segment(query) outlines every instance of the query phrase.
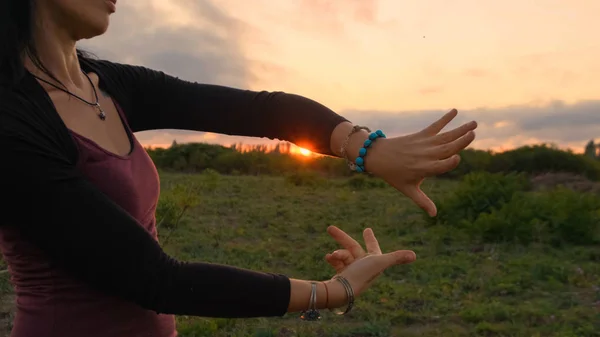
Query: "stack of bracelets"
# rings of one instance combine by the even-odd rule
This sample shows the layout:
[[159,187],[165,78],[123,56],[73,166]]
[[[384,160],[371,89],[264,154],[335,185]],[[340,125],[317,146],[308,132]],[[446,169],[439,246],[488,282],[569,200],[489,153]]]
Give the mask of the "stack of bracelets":
[[[368,148],[379,138],[386,138],[385,134],[380,130],[373,132],[367,127],[356,125],[352,129],[345,140],[341,148],[341,153],[342,157],[346,159],[347,163],[351,170],[361,173],[362,172],[366,172],[365,167],[365,157],[366,157]],[[364,141],[363,146],[359,151],[358,155],[354,162],[347,159],[348,158],[347,147],[349,143],[350,139],[352,135],[361,130],[365,130],[370,133],[368,139]]]
[[[300,317],[302,320],[309,321],[316,321],[321,319],[320,313],[317,307],[317,282],[311,282],[311,293],[309,303],[309,307],[307,310],[303,311]],[[344,315],[348,313],[352,309],[354,302],[355,297],[353,289],[350,284],[348,280],[342,276],[338,275],[333,277],[333,279],[339,281],[343,286],[345,290],[348,301],[346,309],[342,311],[335,312],[336,315]],[[326,306],[327,308],[328,296],[327,284],[323,282],[327,293],[327,297]],[[332,309],[329,310],[333,311]]]

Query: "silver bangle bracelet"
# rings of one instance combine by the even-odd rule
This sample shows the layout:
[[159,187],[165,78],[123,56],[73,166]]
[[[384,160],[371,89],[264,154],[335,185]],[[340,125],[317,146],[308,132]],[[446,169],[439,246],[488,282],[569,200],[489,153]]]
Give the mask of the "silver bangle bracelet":
[[302,315],[299,317],[303,320],[310,321],[316,321],[321,319],[321,317],[320,313],[317,308],[317,283],[315,282],[311,282],[311,291],[308,310],[302,312]]
[[344,142],[341,147],[340,152],[342,157],[346,160],[348,166],[352,171],[356,170],[356,164],[348,158],[347,147],[349,144],[351,136],[355,133],[360,131],[361,130],[366,130],[367,132],[371,132],[371,131],[368,127],[357,125],[355,125],[348,134]]
[[333,277],[333,279],[338,281],[344,286],[348,300],[348,303],[346,308],[344,311],[340,311],[336,312],[331,309],[329,310],[335,313],[337,315],[345,315],[350,312],[353,307],[355,298],[353,289],[348,280],[342,276],[337,275]]

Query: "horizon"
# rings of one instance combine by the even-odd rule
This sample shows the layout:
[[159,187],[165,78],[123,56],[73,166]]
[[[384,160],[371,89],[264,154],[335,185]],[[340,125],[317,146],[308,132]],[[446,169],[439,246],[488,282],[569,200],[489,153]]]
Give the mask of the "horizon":
[[[194,142],[181,143],[174,139],[171,143],[167,144],[149,145],[143,145],[146,150],[167,149],[171,148],[174,144],[181,145],[190,145],[197,144],[223,146],[224,147],[233,149],[243,153],[258,150],[270,153],[277,149],[282,154],[296,155],[301,157],[310,158],[325,156],[327,155],[320,154],[286,141],[280,141],[267,144],[263,143],[247,144],[242,142],[232,143],[224,143],[204,142],[200,141]],[[585,154],[585,147],[580,149],[563,148],[551,143],[538,143],[534,144],[529,144],[509,149],[496,150],[488,149],[476,149],[472,147],[469,147],[464,150],[486,151],[492,154],[499,154],[505,152],[514,150],[525,147],[543,146],[557,149],[563,151],[581,155]],[[596,143],[597,152],[600,156],[600,143]]]
[[[276,2],[232,0],[192,0],[150,1],[132,0],[119,5],[106,35],[80,43],[103,59],[147,66],[187,80],[255,90],[282,91],[302,95],[322,103],[355,123],[383,130],[391,137],[419,131],[452,108],[457,108],[460,114],[447,128],[472,119],[478,121],[477,139],[469,148],[502,151],[526,145],[553,143],[559,148],[582,152],[586,142],[600,139],[600,81],[594,74],[600,73],[600,42],[590,38],[593,31],[600,31],[600,24],[593,14],[600,12],[600,2],[580,0],[567,3],[556,0],[547,0],[543,6],[514,0],[485,3],[469,0],[457,0],[451,5],[441,0],[422,2],[403,2],[390,0],[289,0]],[[228,136],[219,134],[173,130],[161,130],[135,134],[144,146],[186,142],[273,144],[278,140]]]

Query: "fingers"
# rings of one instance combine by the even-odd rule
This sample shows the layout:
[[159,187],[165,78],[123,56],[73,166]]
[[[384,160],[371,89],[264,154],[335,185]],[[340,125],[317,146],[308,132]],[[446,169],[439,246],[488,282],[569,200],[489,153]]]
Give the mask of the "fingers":
[[432,217],[437,214],[437,208],[433,202],[418,186],[414,185],[410,185],[405,188],[402,192],[408,197],[414,201],[417,205],[428,213]]
[[440,134],[434,137],[433,142],[436,144],[444,144],[449,143],[463,136],[468,132],[473,130],[477,128],[477,123],[474,121],[464,124],[459,127],[449,131]]
[[459,165],[461,159],[460,155],[456,154],[448,158],[444,159],[435,161],[425,170],[426,176],[434,176],[442,174],[454,169]]
[[368,228],[364,230],[363,235],[365,242],[366,248],[368,253],[373,254],[382,254],[379,244],[371,228]]
[[465,135],[449,143],[437,146],[431,149],[431,154],[437,159],[445,159],[450,157],[456,154],[468,146],[474,141],[475,137],[475,133],[472,131],[468,131]]
[[335,226],[329,226],[327,231],[331,237],[335,240],[343,247],[351,253],[354,258],[358,258],[362,257],[366,254],[361,245],[355,240],[343,231]]
[[342,271],[355,260],[351,253],[347,250],[343,249],[344,250],[339,250],[335,251],[331,254],[327,254],[325,257],[326,260],[338,273]]
[[343,271],[346,267],[346,266],[343,261],[332,258],[332,254],[327,254],[325,258],[328,263],[333,267],[337,274]]
[[452,109],[451,111],[447,113],[438,120],[433,123],[429,126],[421,131],[420,133],[424,135],[431,136],[438,134],[446,125],[456,117],[457,113],[458,113],[456,109]]
[[399,250],[393,252],[382,255],[381,259],[385,265],[384,269],[388,268],[392,266],[397,265],[410,264],[416,260],[416,255],[413,251],[407,250]]
[[331,261],[335,260],[340,261],[347,265],[351,264],[355,259],[353,255],[347,250],[345,249],[341,249],[343,250],[338,250],[334,251],[331,255]]

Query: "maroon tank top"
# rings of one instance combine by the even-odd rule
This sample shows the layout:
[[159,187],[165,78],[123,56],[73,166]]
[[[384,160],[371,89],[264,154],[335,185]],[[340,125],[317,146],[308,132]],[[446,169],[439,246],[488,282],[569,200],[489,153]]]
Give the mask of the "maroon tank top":
[[[11,337],[177,337],[174,315],[158,315],[152,311],[146,310],[133,303],[98,292],[86,284],[72,278],[58,268],[39,250],[21,237],[15,228],[7,227],[0,227],[0,247],[8,266],[17,297],[16,302],[17,310]],[[155,213],[160,189],[158,175],[152,160],[133,134],[120,107],[114,102],[131,142],[131,150],[128,155],[120,156],[105,150],[93,141],[72,131],[72,136],[79,148],[79,156],[78,167],[88,180],[137,220],[157,240]],[[110,249],[110,242],[106,242],[106,249]],[[94,228],[99,231],[104,229]]]

